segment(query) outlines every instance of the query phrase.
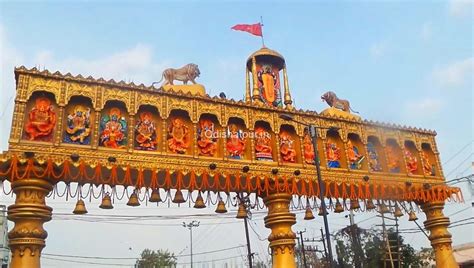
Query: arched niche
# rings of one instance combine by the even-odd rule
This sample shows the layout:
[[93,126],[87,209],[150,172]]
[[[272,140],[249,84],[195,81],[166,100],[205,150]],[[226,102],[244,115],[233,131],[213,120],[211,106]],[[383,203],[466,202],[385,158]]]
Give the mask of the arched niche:
[[129,120],[128,119],[129,115],[126,106],[123,102],[114,100],[108,100],[104,106],[104,108],[101,112],[101,116],[99,126],[99,146],[114,149],[126,149],[128,142],[128,131],[130,126],[128,124]]
[[284,163],[302,163],[301,156],[301,143],[300,138],[297,134],[295,129],[292,125],[284,124],[280,126],[279,141],[279,146],[280,146],[279,150],[281,161]]
[[317,147],[318,148],[314,148],[312,138],[308,128],[306,126],[303,131],[303,144],[302,146],[303,150],[302,154],[302,158],[305,163],[309,165],[314,165],[315,161],[314,160],[314,156],[316,152],[316,150],[314,149],[317,149],[319,161],[321,166],[326,166],[326,165],[323,147],[324,145],[322,139],[317,139]]
[[368,158],[367,161],[369,170],[375,172],[387,171],[388,170],[385,156],[385,153],[381,144],[379,140],[376,136],[370,136],[368,137],[367,148],[367,154]]
[[187,155],[193,155],[193,147],[194,127],[187,111],[174,109],[170,113],[168,118],[166,122],[167,124],[167,138],[166,151],[170,153],[182,154]]
[[423,174],[426,176],[437,176],[439,175],[439,171],[436,164],[437,161],[436,156],[433,151],[430,144],[426,143],[422,143],[422,150],[421,155],[423,163],[422,166]]
[[423,173],[421,166],[421,161],[420,156],[413,141],[408,140],[404,142],[404,152],[406,167],[406,169],[409,174],[418,175],[422,175]]
[[52,142],[54,137],[56,125],[58,118],[57,110],[58,106],[56,102],[54,94],[44,91],[37,91],[32,93],[32,94],[28,100],[26,105],[22,138],[26,140],[45,142]]
[[198,123],[197,130],[197,147],[199,156],[214,157],[223,157],[222,146],[223,142],[222,135],[222,128],[219,123],[216,116],[212,114],[205,113],[200,116]]
[[276,143],[276,139],[271,127],[269,123],[264,121],[259,120],[255,124],[254,130],[255,150],[255,154],[256,160],[265,161],[274,161],[277,157]]
[[367,153],[365,147],[360,138],[357,134],[353,133],[349,133],[347,141],[346,146],[347,155],[350,169],[359,170],[368,170],[368,161],[366,158]]
[[69,101],[65,109],[62,126],[63,131],[62,142],[67,144],[84,145],[90,145],[93,134],[92,135],[93,131],[98,131],[94,129],[93,122],[95,122],[95,114],[93,111],[93,106],[92,101],[90,98],[82,96],[72,96]]
[[326,154],[327,167],[332,168],[347,168],[347,160],[346,155],[343,151],[345,147],[343,142],[340,136],[338,131],[331,129],[327,131],[326,140],[326,146],[325,150]]
[[250,140],[249,132],[247,128],[243,119],[235,117],[231,117],[228,121],[226,132],[226,142],[225,146],[226,148],[227,158],[232,159],[244,159],[249,160],[251,159]]
[[159,111],[155,106],[149,105],[141,105],[138,110],[135,116],[134,137],[133,136],[134,148],[135,150],[146,151],[157,151],[162,143],[160,143],[162,136],[162,129],[163,122],[160,117]]
[[402,150],[394,139],[387,139],[385,148],[385,152],[387,161],[387,168],[389,172],[394,173],[405,173],[404,158]]

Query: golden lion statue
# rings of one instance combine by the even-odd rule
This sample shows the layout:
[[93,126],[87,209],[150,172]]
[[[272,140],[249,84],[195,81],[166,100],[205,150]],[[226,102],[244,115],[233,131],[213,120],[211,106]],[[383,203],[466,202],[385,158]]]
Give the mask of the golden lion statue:
[[162,86],[165,85],[174,85],[173,82],[175,80],[181,81],[186,85],[188,81],[190,81],[194,84],[196,84],[195,79],[200,76],[200,71],[197,64],[190,63],[178,69],[169,68],[164,70],[160,81],[152,83],[152,86],[159,83],[164,79]]
[[349,101],[344,99],[339,99],[335,93],[331,91],[327,92],[321,96],[322,101],[326,101],[327,104],[331,107],[333,107],[341,110],[350,113],[350,111],[357,113],[359,113],[351,109]]

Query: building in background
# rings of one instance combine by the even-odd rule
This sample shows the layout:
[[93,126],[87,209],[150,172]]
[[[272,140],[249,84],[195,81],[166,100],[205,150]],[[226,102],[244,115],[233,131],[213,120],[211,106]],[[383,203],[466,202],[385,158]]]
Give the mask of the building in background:
[[6,216],[6,206],[4,205],[0,205],[0,219],[1,233],[0,242],[1,240],[0,247],[0,252],[1,268],[7,268],[8,266],[9,261],[10,251],[8,247],[8,222]]

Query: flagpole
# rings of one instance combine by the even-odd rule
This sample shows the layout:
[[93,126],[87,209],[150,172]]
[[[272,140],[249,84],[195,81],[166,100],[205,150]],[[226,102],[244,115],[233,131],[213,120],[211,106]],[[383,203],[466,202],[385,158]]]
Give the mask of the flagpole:
[[263,26],[264,26],[263,22],[263,18],[264,17],[260,16],[261,20],[261,21],[260,25],[261,23],[262,33],[261,38],[262,42],[262,46],[265,47],[264,39],[263,34]]

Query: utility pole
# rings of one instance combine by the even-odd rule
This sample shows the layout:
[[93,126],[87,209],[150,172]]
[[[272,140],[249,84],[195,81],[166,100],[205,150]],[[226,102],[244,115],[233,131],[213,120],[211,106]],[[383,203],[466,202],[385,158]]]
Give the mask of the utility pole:
[[303,264],[305,268],[307,268],[306,257],[304,243],[303,239],[303,235],[302,234],[307,231],[305,230],[306,231],[302,231],[296,232],[300,235],[301,245],[303,260]]
[[194,227],[198,227],[200,223],[201,222],[195,221],[194,220],[187,224],[184,221],[183,223],[183,227],[188,228],[190,231],[190,260],[191,258],[190,267],[192,268],[193,266],[193,245],[192,240],[193,242],[192,235],[192,228]]
[[330,264],[329,259],[329,258],[325,242],[324,237],[323,229],[321,227],[320,231],[321,229],[321,237],[322,237],[321,239],[323,243],[325,255],[326,260],[328,264]]
[[360,245],[358,237],[357,225],[354,222],[354,215],[353,210],[350,210],[349,218],[350,220],[350,229],[352,240],[352,249],[354,253],[354,262],[355,268],[361,268],[362,266],[361,262],[360,249]]
[[244,220],[245,229],[247,246],[247,256],[248,260],[249,268],[253,268],[252,262],[253,252],[252,254],[251,250],[248,227],[248,218],[252,216],[250,209],[251,207],[249,198],[243,196],[243,193],[239,193],[238,197],[240,201],[244,206],[246,210],[247,214]]

